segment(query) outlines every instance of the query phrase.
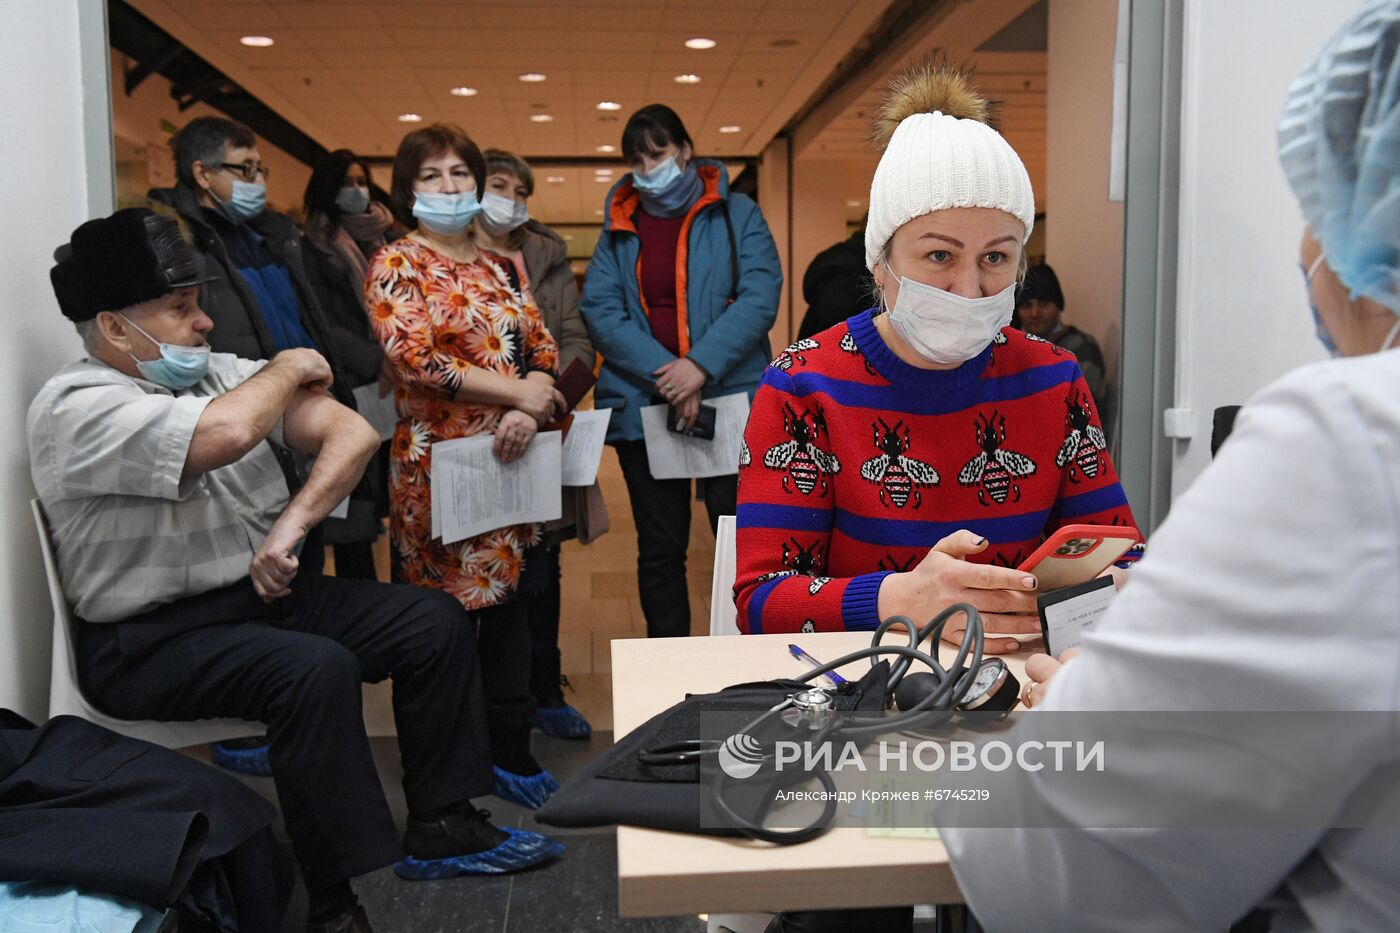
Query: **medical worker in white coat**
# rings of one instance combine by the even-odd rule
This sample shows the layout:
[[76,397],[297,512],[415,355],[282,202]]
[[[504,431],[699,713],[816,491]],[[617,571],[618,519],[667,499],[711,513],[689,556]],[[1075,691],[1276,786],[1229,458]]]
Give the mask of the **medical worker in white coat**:
[[[1307,223],[1300,255],[1307,279],[1296,309],[1281,310],[1278,327],[1305,327],[1304,298],[1314,307],[1319,336],[1338,359],[1301,367],[1251,398],[1216,460],[1176,503],[1138,569],[1077,657],[1062,665],[1042,654],[1027,668],[1034,710],[1372,711],[1333,737],[1341,751],[1328,761],[1304,763],[1326,777],[1310,803],[1341,808],[1365,781],[1400,764],[1396,717],[1373,714],[1400,710],[1400,350],[1400,193],[1400,2],[1371,3],[1336,35],[1293,84],[1278,130],[1280,160]],[[1086,930],[1183,931],[1223,930],[1256,907],[1269,911],[1273,933],[1297,930],[1400,931],[1400,829],[1374,828],[943,829],[955,875],[973,913],[987,930]],[[1258,757],[1227,788],[1231,805],[1257,810],[1296,762]],[[1151,791],[1163,795],[1193,793],[1202,777],[1189,768],[1164,766],[1143,743],[1135,750],[1111,749],[1153,769]],[[1095,800],[1041,799],[1075,825],[1094,825]],[[1021,726],[1054,719],[1033,711]],[[1124,773],[1134,762],[1113,762]]]

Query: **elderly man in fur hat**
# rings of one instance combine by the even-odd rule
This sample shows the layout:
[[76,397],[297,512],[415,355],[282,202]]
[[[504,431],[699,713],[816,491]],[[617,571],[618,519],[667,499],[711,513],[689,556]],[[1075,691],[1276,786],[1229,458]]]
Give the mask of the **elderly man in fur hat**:
[[[77,326],[89,355],[50,377],[30,406],[27,425],[33,479],[51,526],[65,592],[77,617],[74,634],[81,687],[92,701],[110,715],[131,719],[182,720],[232,716],[268,724],[273,778],[310,897],[310,930],[368,931],[348,879],[393,862],[404,877],[425,878],[515,870],[556,856],[563,848],[540,834],[496,829],[469,800],[493,789],[474,636],[459,602],[442,592],[297,573],[302,538],[349,493],[380,440],[366,421],[328,395],[332,370],[314,349],[290,349],[262,362],[210,351],[206,337],[214,325],[197,304],[197,264],[176,220],[144,209],[129,209],[81,225],[58,251],[51,277],[61,310]],[[409,819],[402,845],[379,783],[361,718],[359,684],[392,677]],[[316,458],[307,482],[291,497],[272,447],[292,447]]]

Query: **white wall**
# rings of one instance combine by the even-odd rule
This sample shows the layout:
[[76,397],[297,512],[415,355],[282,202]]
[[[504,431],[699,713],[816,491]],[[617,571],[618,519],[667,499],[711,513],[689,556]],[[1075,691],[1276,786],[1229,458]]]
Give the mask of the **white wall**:
[[1175,442],[1172,478],[1173,497],[1183,491],[1208,463],[1211,420],[1215,407],[1239,403],[1289,369],[1324,356],[1314,336],[1297,258],[1303,222],[1276,158],[1275,126],[1290,84],[1327,38],[1363,5],[1361,0],[1228,0],[1186,0],[1184,25],[1177,344],[1176,407],[1189,410],[1193,437]]
[[[110,195],[110,113],[105,82],[105,39],[92,43],[93,31],[102,36],[103,0],[0,1],[0,124],[8,128],[0,137],[1,185],[7,223],[0,227],[0,319],[6,322],[0,345],[0,435],[6,437],[0,455],[0,705],[41,720],[46,717],[52,616],[27,500],[33,495],[25,438],[25,413],[30,400],[50,373],[82,352],[73,327],[58,312],[48,278],[53,250]],[[79,15],[86,26],[88,66],[95,50],[100,86],[84,94]]]
[[1099,341],[1110,376],[1116,372],[1121,339],[1122,307],[1123,203],[1108,200],[1113,64],[1118,0],[1050,0],[1048,20],[1047,89],[1047,177],[1044,203],[1039,206],[1047,212],[1045,252],[1060,281],[1066,300],[1065,322],[1089,333]]
[[802,278],[811,262],[819,252],[846,239],[846,167],[843,161],[799,158],[792,163],[792,208],[791,253],[789,290],[792,318],[792,335],[799,329],[808,307],[802,292]]
[[[784,274],[784,279],[777,317],[769,336],[770,346],[774,354],[789,345],[798,328],[791,315],[791,296],[794,292],[793,267],[791,256],[792,234],[789,221],[791,216],[790,145],[788,138],[780,137],[773,140],[761,154],[759,166],[759,205],[774,239]],[[800,281],[795,287],[800,295]]]

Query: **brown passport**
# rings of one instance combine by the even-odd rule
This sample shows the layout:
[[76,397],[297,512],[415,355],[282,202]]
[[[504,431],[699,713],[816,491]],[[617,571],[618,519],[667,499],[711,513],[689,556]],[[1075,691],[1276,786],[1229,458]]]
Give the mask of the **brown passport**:
[[555,387],[564,397],[567,407],[567,412],[571,412],[595,384],[597,380],[592,370],[580,360],[574,360],[556,380]]
[[574,360],[556,380],[555,387],[564,398],[567,406],[565,414],[560,418],[544,426],[542,430],[562,430],[567,438],[568,427],[572,424],[572,412],[597,381],[593,371],[580,360]]

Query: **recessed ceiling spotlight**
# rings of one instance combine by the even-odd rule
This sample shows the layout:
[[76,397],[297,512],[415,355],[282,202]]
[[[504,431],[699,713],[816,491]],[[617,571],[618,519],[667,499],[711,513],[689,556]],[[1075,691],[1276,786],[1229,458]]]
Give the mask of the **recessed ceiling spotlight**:
[[450,89],[450,93],[455,96],[464,97],[476,96],[478,92],[476,88],[465,86],[458,86]]
[[700,83],[701,77],[695,74],[687,73],[676,75],[673,79],[675,83],[691,85]]
[[567,179],[563,176],[552,175],[545,178],[546,182],[552,184],[563,184]]
[[847,200],[845,204],[849,207],[856,208],[861,206],[861,200]]
[[422,122],[422,117],[416,113],[403,113],[398,116],[398,121],[408,123]]
[[717,44],[715,40],[707,38],[698,37],[685,40],[684,46],[688,48],[699,50],[705,50],[714,48]]
[[731,134],[740,132],[742,128],[738,125],[725,125],[718,128],[719,132],[725,134]]
[[536,83],[546,81],[546,75],[534,72],[526,72],[518,75],[518,80],[529,83]]
[[274,41],[271,37],[259,35],[246,35],[239,38],[242,45],[253,47],[269,47],[274,45]]
[[595,147],[595,151],[602,153],[613,153],[617,151],[615,146],[606,144]]
[[594,216],[603,216],[604,212],[602,209],[594,209]]
[[609,100],[599,101],[595,108],[601,111],[617,111],[621,109],[621,104],[617,102]]
[[551,115],[546,113],[531,114],[529,118],[532,122],[541,123],[546,123],[553,122],[555,118]]

